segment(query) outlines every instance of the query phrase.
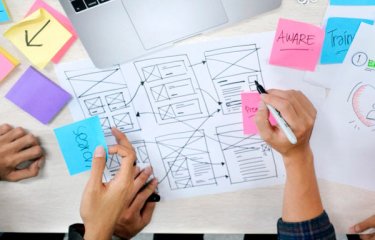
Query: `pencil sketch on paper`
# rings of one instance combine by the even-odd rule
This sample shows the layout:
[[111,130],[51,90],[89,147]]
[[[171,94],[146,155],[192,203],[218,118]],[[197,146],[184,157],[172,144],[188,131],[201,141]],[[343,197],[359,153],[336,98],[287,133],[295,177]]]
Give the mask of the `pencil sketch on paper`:
[[141,79],[146,89],[149,102],[155,114],[156,121],[160,124],[166,124],[175,122],[207,117],[208,113],[207,106],[202,94],[198,81],[187,55],[181,55],[177,56],[173,56],[142,60],[134,63]]
[[[255,80],[265,85],[261,64],[268,61],[262,55],[258,43],[247,41],[237,45],[232,41],[228,43],[212,45],[208,43],[198,50],[193,46],[184,47],[181,51],[173,49],[172,53],[163,52],[122,65],[103,70],[95,69],[91,63],[60,65],[59,78],[72,92],[75,103],[73,112],[81,111],[84,118],[97,115],[101,118],[103,129],[109,140],[111,133],[111,127],[117,127],[127,134],[137,154],[137,165],[142,168],[151,165],[159,182],[159,189],[166,198],[185,197],[238,190],[281,183],[284,177],[280,157],[257,135],[243,136],[241,94],[245,91],[256,92]],[[121,158],[115,155],[107,160],[104,177],[107,182],[113,178],[121,166]],[[271,34],[268,41],[273,42]]]
[[258,53],[259,49],[254,43],[249,45],[235,46],[212,50],[205,52],[206,61],[209,73],[214,84],[217,95],[222,103],[223,114],[233,114],[241,112],[241,99],[240,94],[245,91],[256,91],[255,80],[263,84],[264,84],[262,74]]
[[228,171],[231,183],[236,184],[251,181],[255,181],[270,178],[274,178],[278,176],[275,160],[272,149],[257,135],[243,136],[242,123],[220,126],[216,128],[218,138]]
[[347,101],[352,107],[356,117],[360,121],[353,120],[348,123],[353,125],[355,130],[360,130],[362,125],[366,128],[371,128],[375,127],[375,90],[375,86],[361,82],[354,86],[350,94]]
[[76,99],[78,99],[82,113],[87,118],[93,116],[99,116],[105,136],[111,136],[111,127],[115,127],[124,132],[136,131],[140,129],[139,123],[133,110],[132,105],[127,103],[131,98],[129,93],[127,84],[119,66],[117,66],[110,69],[102,70],[91,68],[85,68],[77,70],[69,70],[64,72],[66,79],[69,83]]

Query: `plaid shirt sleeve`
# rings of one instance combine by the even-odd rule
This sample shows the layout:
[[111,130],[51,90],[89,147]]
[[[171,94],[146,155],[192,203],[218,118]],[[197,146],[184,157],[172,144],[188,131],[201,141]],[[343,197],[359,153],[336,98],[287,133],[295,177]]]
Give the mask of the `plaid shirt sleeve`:
[[278,229],[278,239],[281,240],[336,240],[335,231],[333,225],[332,225],[326,212],[323,212],[320,216],[314,219],[308,221],[296,223],[289,223],[285,222],[280,218],[277,225]]

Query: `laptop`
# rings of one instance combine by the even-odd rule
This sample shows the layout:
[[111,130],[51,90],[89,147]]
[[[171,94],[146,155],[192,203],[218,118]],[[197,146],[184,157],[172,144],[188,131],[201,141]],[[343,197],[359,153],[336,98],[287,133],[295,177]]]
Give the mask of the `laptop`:
[[248,18],[279,7],[282,0],[59,0],[67,15],[74,26],[93,63],[99,68],[105,68],[117,64],[127,62],[172,45],[187,38],[222,27],[227,26]]

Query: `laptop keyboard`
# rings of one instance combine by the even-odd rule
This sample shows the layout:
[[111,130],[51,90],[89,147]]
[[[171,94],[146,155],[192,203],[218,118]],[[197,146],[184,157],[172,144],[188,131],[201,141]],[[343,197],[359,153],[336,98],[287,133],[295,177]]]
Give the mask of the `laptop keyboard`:
[[89,8],[91,8],[99,5],[100,4],[110,1],[111,0],[70,0],[72,5],[76,12],[80,12]]

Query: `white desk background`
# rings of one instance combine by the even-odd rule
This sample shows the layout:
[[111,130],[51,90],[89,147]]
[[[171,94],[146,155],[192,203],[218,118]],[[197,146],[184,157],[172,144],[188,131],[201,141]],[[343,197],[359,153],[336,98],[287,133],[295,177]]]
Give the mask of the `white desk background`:
[[[10,103],[4,96],[30,64],[7,40],[0,36],[0,44],[21,60],[22,64],[5,82],[0,84],[0,123],[9,123],[15,126],[22,126],[40,137],[42,143],[47,152],[47,159],[44,167],[37,178],[17,183],[0,182],[0,231],[27,232],[66,232],[70,223],[81,222],[79,211],[81,195],[90,173],[70,177],[67,171],[52,130],[56,127],[72,122],[72,118],[67,108],[48,126],[43,125]],[[283,186],[259,189],[160,203],[157,207],[151,224],[143,232],[152,233],[159,232],[174,233],[276,233],[276,222],[281,215]],[[344,232],[353,224],[375,213],[375,192],[370,192],[325,181],[320,181],[320,187],[325,206],[338,232]],[[278,18],[283,17],[304,21],[315,24],[321,24],[329,0],[318,0],[316,4],[302,5],[298,4],[296,0],[284,0],[281,8],[220,31],[195,38],[189,41],[197,41],[224,36],[238,35],[255,32],[271,31],[276,29]],[[32,4],[34,0],[6,0],[14,21],[20,21]],[[63,61],[69,61],[87,58],[87,54],[79,41],[68,52]],[[42,72],[57,82],[52,63]],[[63,11],[57,0],[44,0],[49,4],[57,9]],[[13,24],[0,24],[1,35]]]

